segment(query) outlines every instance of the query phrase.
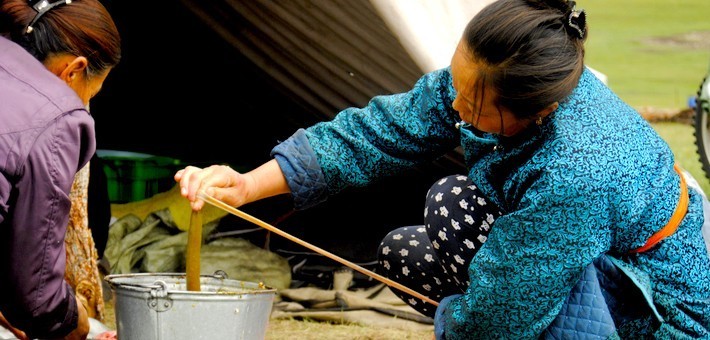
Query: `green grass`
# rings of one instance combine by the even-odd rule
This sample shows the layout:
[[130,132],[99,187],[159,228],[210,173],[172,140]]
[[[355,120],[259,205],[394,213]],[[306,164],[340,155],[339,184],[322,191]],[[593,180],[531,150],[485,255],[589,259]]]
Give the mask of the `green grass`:
[[[576,2],[578,8],[585,9],[589,28],[589,34],[586,44],[586,61],[588,65],[607,75],[609,86],[623,99],[635,107],[651,106],[665,108],[686,108],[688,98],[696,93],[703,76],[710,66],[710,0],[581,0]],[[659,38],[677,40],[687,38],[684,43],[677,45],[650,42]],[[696,38],[691,42],[687,37]]]
[[651,124],[663,139],[667,141],[673,152],[679,165],[691,173],[701,186],[705,193],[710,194],[710,182],[703,171],[701,165],[695,144],[695,139],[693,133],[694,129],[691,125],[672,122],[660,122]]

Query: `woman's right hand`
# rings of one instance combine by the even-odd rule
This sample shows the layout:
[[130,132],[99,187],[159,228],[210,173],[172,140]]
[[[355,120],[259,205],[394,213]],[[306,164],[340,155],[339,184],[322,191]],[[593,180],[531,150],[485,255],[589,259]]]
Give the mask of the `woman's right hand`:
[[65,337],[62,339],[67,340],[83,340],[87,339],[90,329],[90,325],[88,313],[80,299],[77,294],[76,299],[78,315],[78,321],[77,328]]
[[230,167],[225,165],[213,165],[203,169],[192,166],[188,166],[176,173],[174,179],[179,182],[181,195],[189,200],[193,211],[199,211],[204,205],[204,201],[200,199],[198,195],[202,192],[231,206],[237,207],[242,205],[246,202],[248,194],[248,177],[234,170]]
[[[77,298],[78,324],[76,329],[62,339],[67,340],[86,340],[90,329],[90,325],[87,312],[80,300]],[[11,332],[20,340],[31,340],[23,331],[16,328],[11,325],[0,312],[0,324]]]
[[15,336],[20,340],[30,340],[23,331],[20,330],[12,326],[5,318],[1,312],[0,313],[0,326],[2,326],[7,329]]
[[111,330],[98,334],[95,338],[94,336],[93,340],[116,340],[118,339],[116,330]]
[[273,159],[244,174],[240,173],[225,165],[213,165],[203,169],[189,165],[175,174],[174,179],[179,182],[181,195],[189,200],[194,211],[199,211],[204,205],[204,201],[197,195],[203,192],[208,195],[233,207],[237,207],[261,199],[291,192],[283,173],[276,160]]

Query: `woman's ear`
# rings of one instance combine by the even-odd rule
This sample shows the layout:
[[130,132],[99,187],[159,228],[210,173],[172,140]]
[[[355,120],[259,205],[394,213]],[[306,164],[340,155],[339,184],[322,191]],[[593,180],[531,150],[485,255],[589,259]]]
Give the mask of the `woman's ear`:
[[78,57],[70,54],[61,54],[63,55],[52,56],[47,58],[44,63],[46,68],[57,76],[70,86],[72,86],[72,82],[78,79],[88,66],[88,60],[82,56]]
[[545,108],[540,111],[537,116],[542,118],[546,117],[551,113],[555,111],[559,106],[559,104],[558,102],[554,102]]
[[74,58],[66,58],[71,60],[66,60],[64,69],[59,75],[59,77],[71,86],[73,81],[78,80],[77,78],[83,75],[85,70],[88,65],[88,61],[84,56],[75,57],[71,56]]

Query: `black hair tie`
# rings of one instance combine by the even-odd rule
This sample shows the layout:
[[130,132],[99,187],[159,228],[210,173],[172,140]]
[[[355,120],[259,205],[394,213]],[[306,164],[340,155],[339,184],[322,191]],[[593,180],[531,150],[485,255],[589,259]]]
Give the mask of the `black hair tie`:
[[586,14],[583,9],[578,11],[575,8],[575,1],[570,1],[571,9],[566,16],[566,25],[568,29],[580,39],[584,39],[586,35]]
[[34,30],[33,26],[39,19],[42,16],[50,10],[56,7],[61,5],[70,4],[72,0],[61,0],[51,3],[47,0],[33,1],[29,1],[31,6],[37,13],[25,30],[25,34],[29,34]]

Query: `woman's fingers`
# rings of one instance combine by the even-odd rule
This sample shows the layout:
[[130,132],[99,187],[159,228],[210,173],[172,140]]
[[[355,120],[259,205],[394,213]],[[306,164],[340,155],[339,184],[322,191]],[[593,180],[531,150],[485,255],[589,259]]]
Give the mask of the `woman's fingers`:
[[199,195],[203,192],[220,200],[226,199],[229,201],[238,201],[239,197],[230,197],[229,192],[234,193],[231,187],[237,184],[233,179],[240,175],[228,166],[222,165],[213,165],[203,169],[192,166],[188,166],[183,169],[178,171],[174,176],[175,180],[179,182],[181,195],[190,201],[191,207],[194,211],[200,211],[205,203],[200,199]]
[[111,331],[107,331],[99,334],[94,338],[92,339],[97,340],[117,340],[117,331],[113,330]]

